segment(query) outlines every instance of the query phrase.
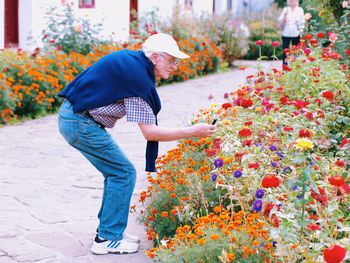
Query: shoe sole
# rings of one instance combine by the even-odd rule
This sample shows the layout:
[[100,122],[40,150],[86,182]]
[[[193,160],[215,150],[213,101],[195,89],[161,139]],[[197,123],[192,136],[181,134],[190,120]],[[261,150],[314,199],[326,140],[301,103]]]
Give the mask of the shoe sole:
[[100,255],[113,254],[131,254],[139,252],[137,251],[130,252],[124,251],[113,251],[99,250],[91,249],[91,252],[96,255]]

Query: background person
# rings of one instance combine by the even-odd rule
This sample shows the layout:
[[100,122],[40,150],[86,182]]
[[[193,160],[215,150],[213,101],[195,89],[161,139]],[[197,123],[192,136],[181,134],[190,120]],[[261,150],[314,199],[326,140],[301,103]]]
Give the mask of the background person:
[[[298,45],[305,25],[304,12],[302,8],[298,6],[299,2],[298,0],[287,0],[287,4],[288,6],[284,8],[281,14],[278,19],[278,26],[280,30],[281,28],[282,34],[282,49],[284,50],[290,48],[290,45]],[[283,64],[287,64],[286,59],[286,54],[283,52],[282,56]]]
[[138,123],[143,135],[147,141],[146,156],[146,171],[155,172],[155,163],[158,153],[158,141],[170,141],[193,137],[206,137],[214,134],[215,126],[206,124],[197,124],[189,127],[179,128],[165,128],[157,126],[157,115],[161,108],[161,104],[155,86],[155,77],[167,79],[173,71],[177,71],[177,59],[190,58],[187,54],[180,51],[176,41],[169,35],[160,33],[151,36],[143,43],[143,51],[124,50],[108,54],[77,76],[59,95],[65,99],[59,111],[58,118],[59,131],[69,144],[81,152],[104,176],[104,187],[101,207],[98,214],[99,225],[91,250],[94,254],[121,253],[134,253],[138,250],[140,238],[123,233],[127,226],[130,202],[136,179],[136,169],[105,128],[112,128],[119,119],[126,116],[128,122]]

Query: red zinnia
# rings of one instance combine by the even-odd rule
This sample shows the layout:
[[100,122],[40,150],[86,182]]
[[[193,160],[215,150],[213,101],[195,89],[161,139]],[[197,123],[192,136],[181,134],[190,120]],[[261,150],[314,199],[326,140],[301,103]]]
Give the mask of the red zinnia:
[[290,126],[287,126],[282,129],[287,132],[295,130],[294,129],[294,128]]
[[263,44],[265,43],[261,40],[257,40],[256,43],[256,45],[261,46],[265,45]]
[[326,36],[324,32],[320,32],[317,34],[317,38],[325,38],[325,36]]
[[223,105],[222,103],[222,108],[226,110],[227,109],[233,106],[232,105],[231,103],[224,103]]
[[305,48],[304,51],[305,54],[308,55],[311,53],[311,49],[309,48]]
[[341,148],[345,146],[346,144],[350,143],[350,139],[344,138],[343,139],[340,145]]
[[321,228],[319,225],[315,224],[310,224],[306,226],[308,229],[313,230],[320,230]]
[[271,203],[267,203],[269,204],[265,205],[264,209],[263,214],[265,217],[268,217],[271,211],[274,206],[275,205]]
[[252,135],[252,131],[250,129],[246,128],[245,128],[241,130],[240,130],[238,134],[240,136],[244,137],[248,137]]
[[276,41],[274,41],[271,43],[272,47],[276,47],[280,46],[280,42]]
[[313,36],[310,34],[306,34],[302,37],[305,39],[312,39]]
[[311,138],[313,134],[312,133],[310,130],[305,129],[301,129],[299,132],[299,137],[304,138]]
[[246,126],[250,126],[254,123],[252,121],[248,121],[243,124]]
[[321,203],[321,205],[326,206],[328,206],[328,202],[327,197],[325,193],[325,190],[319,187],[318,188],[319,194],[317,193],[313,190],[311,192],[311,196],[317,201]]
[[253,106],[253,101],[250,99],[242,99],[240,107],[241,106],[244,108],[248,108],[252,106]]
[[310,104],[308,102],[299,100],[295,100],[294,104],[296,108],[301,109],[306,107]]
[[325,98],[330,101],[334,99],[334,93],[331,91],[327,90],[322,93],[322,97]]
[[341,185],[345,184],[345,181],[343,177],[339,175],[337,175],[335,176],[329,177],[328,180],[331,185],[338,187],[343,186]]
[[273,175],[269,175],[265,177],[264,177],[262,181],[262,187],[265,188],[274,188],[278,187],[280,183],[280,179],[277,176]]
[[323,253],[324,259],[327,263],[340,263],[345,258],[346,254],[346,250],[344,247],[337,245],[333,245],[333,246],[326,248]]
[[260,166],[258,162],[254,163],[252,163],[248,164],[248,168],[254,169],[258,169]]
[[350,56],[350,49],[346,49],[348,50],[345,50],[345,54],[348,56]]
[[338,159],[335,163],[337,166],[342,167],[346,167],[346,163],[343,161]]

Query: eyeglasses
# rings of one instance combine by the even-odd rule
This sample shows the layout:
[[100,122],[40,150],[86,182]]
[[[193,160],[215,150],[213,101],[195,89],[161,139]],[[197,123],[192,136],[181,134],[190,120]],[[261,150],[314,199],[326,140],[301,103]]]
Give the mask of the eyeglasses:
[[179,60],[175,58],[174,57],[170,58],[166,55],[161,53],[158,53],[158,55],[166,59],[168,63],[172,66],[177,66],[179,64]]

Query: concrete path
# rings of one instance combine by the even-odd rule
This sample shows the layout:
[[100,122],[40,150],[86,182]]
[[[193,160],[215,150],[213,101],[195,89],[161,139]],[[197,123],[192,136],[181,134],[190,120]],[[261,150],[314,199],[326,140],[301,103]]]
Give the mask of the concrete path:
[[[143,239],[138,253],[129,255],[115,255],[95,256],[89,251],[97,224],[97,214],[100,204],[103,182],[102,177],[96,169],[77,151],[71,148],[60,135],[57,128],[57,115],[51,115],[38,120],[28,121],[19,125],[0,128],[0,263],[15,262],[87,263],[92,262],[121,263],[125,262],[132,263],[149,262],[142,250],[152,248],[152,243],[147,240],[145,232],[142,226],[138,225],[134,216],[130,216],[128,229],[129,233],[138,235]],[[235,89],[244,82],[246,76],[256,71],[256,62],[239,61],[238,65],[250,65],[245,71],[237,70],[196,79],[177,84],[160,87],[159,92],[162,102],[163,108],[159,116],[159,125],[167,127],[175,127],[186,126],[191,118],[199,109],[208,107],[212,102],[224,102],[223,94]],[[136,124],[127,123],[124,118],[110,131],[138,169],[138,178],[132,203],[137,204],[139,193],[147,187],[147,182],[144,170],[144,163],[145,141]],[[176,146],[175,142],[160,144],[160,154]],[[263,63],[264,68],[270,67],[271,63]],[[207,100],[210,94],[214,96],[212,100]]]

